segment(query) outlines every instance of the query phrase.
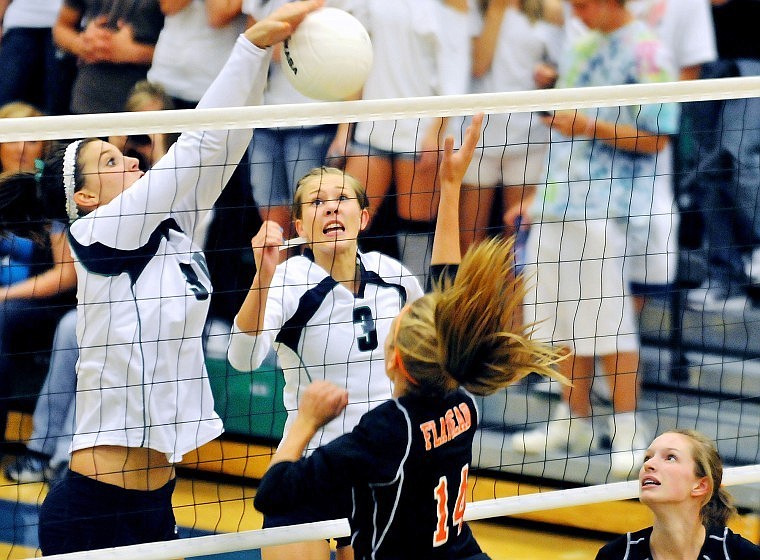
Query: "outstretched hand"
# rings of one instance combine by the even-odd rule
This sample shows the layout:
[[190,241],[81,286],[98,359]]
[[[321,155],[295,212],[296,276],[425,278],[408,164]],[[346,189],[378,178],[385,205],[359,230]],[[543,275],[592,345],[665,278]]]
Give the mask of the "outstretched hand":
[[265,18],[258,21],[243,33],[249,41],[258,47],[263,48],[269,47],[288,38],[308,14],[324,6],[324,0],[305,0],[286,3]]
[[440,166],[439,175],[442,189],[449,185],[458,189],[460,188],[463,177],[468,168],[471,161],[481,133],[483,118],[483,114],[479,113],[474,116],[471,123],[466,130],[461,147],[455,153],[454,148],[454,138],[450,135],[445,138],[444,145],[444,153]]

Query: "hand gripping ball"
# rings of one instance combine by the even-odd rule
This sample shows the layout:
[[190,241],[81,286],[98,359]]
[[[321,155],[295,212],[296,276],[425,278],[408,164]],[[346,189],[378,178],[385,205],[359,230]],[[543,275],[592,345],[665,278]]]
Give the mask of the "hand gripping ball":
[[319,100],[328,101],[343,100],[359,92],[363,86],[372,67],[373,55],[371,40],[365,28],[355,17],[340,9],[328,7],[323,7],[307,16],[288,39],[284,42],[283,51],[284,58],[282,66],[285,74],[296,90],[308,97]]

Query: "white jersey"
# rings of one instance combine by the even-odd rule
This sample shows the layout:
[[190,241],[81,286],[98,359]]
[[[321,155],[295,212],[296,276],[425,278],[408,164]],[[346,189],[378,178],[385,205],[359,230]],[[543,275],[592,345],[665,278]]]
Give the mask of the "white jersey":
[[[251,138],[251,129],[184,133],[166,155],[148,173],[112,201],[73,223],[69,231],[78,279],[78,310],[77,333],[80,348],[76,402],[76,428],[71,450],[103,445],[146,447],[166,453],[170,462],[178,462],[184,454],[217,437],[224,429],[216,412],[205,366],[201,340],[210,300],[211,285],[202,250],[202,223],[244,153]],[[235,107],[261,100],[270,55],[240,36],[225,67],[200,102],[199,107]]]
[[300,391],[313,380],[327,380],[348,390],[349,403],[344,412],[319,431],[309,444],[310,451],[349,431],[356,425],[363,414],[391,397],[391,384],[386,374],[384,359],[384,342],[393,320],[405,304],[419,298],[423,292],[417,279],[398,261],[376,251],[357,256],[361,272],[361,286],[357,296],[336,281],[322,268],[306,256],[295,256],[278,265],[270,287],[265,312],[263,330],[257,337],[241,332],[235,319],[228,354],[229,361],[237,370],[248,371],[258,368],[274,344],[285,379],[283,401],[288,413],[286,432],[295,419]]

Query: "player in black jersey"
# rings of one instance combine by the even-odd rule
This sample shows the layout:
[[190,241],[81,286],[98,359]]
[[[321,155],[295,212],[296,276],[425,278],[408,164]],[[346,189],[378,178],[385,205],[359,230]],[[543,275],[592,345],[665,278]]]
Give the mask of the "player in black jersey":
[[[460,559],[486,559],[464,520],[472,443],[478,423],[478,412],[471,394],[488,395],[534,371],[567,382],[551,366],[560,358],[552,348],[531,339],[527,328],[515,324],[514,311],[522,303],[523,289],[521,278],[514,274],[511,241],[492,240],[471,249],[457,267],[455,280],[443,280],[433,291],[405,306],[395,320],[385,344],[385,366],[394,386],[392,399],[365,414],[357,427],[302,459],[301,454],[316,431],[342,411],[348,401],[345,390],[326,382],[314,382],[305,390],[296,419],[274,456],[255,498],[255,506],[266,514],[283,514],[300,507],[328,505],[337,488],[351,487],[353,499],[352,542],[356,559]],[[451,139],[447,139],[441,171],[441,200],[439,211],[458,213],[458,191],[468,158],[453,154]],[[433,262],[459,264],[459,240],[437,235],[433,250]]]
[[624,535],[604,546],[597,555],[597,560],[642,560],[656,558],[685,558],[697,560],[760,560],[760,547],[730,530],[726,525],[734,511],[729,493],[721,486],[723,470],[722,462],[714,443],[702,434],[692,430],[672,430],[657,437],[648,448],[639,476],[640,488],[640,501],[652,510],[655,519],[652,527]]

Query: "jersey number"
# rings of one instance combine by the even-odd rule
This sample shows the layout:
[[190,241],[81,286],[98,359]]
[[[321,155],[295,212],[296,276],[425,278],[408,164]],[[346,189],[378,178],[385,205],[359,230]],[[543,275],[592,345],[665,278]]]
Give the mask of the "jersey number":
[[[436,502],[437,510],[437,523],[433,538],[433,547],[444,545],[447,541],[449,536],[449,531],[448,518],[449,514],[448,503],[448,482],[446,476],[441,476],[434,492],[434,498]],[[461,533],[466,506],[466,501],[468,470],[468,464],[462,467],[456,501],[453,512],[452,526],[457,527],[457,535]]]
[[364,306],[353,309],[353,320],[354,324],[359,325],[364,333],[362,336],[357,337],[358,348],[362,351],[370,351],[378,348],[378,338],[374,320],[372,316],[372,310],[368,307]]
[[[194,294],[196,299],[200,301],[206,300],[209,296],[209,291],[200,280],[192,265],[187,263],[180,263],[179,266],[189,285],[190,291]],[[198,253],[194,253],[192,256],[193,260],[204,273],[209,276],[208,270],[203,256]]]

